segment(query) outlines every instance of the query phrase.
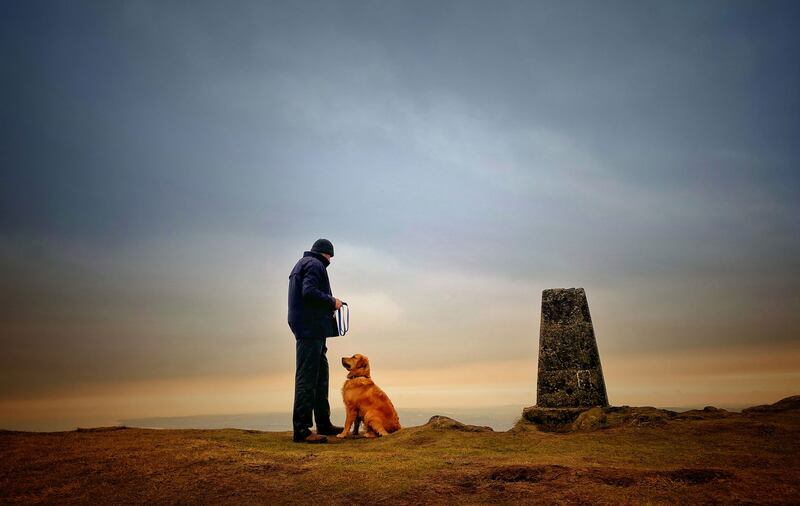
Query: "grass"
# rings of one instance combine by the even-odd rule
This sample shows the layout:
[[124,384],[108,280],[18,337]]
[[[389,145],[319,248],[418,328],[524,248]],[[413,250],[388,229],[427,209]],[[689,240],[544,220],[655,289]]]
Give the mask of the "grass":
[[318,504],[521,503],[781,503],[800,503],[800,411],[746,415],[732,413],[720,419],[673,420],[659,427],[620,426],[591,432],[547,433],[531,429],[499,433],[433,429],[427,426],[407,428],[380,440],[331,438],[327,445],[293,444],[290,433],[237,430],[179,430],[123,429],[48,433],[0,432],[0,503],[133,503]]

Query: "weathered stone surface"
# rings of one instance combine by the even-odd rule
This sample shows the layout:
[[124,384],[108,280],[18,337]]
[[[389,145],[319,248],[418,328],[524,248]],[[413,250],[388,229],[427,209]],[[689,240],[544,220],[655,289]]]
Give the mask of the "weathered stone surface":
[[717,419],[726,417],[730,414],[727,410],[718,408],[711,406],[705,406],[702,410],[698,409],[689,410],[678,414],[677,418],[681,419],[694,420]]
[[764,405],[754,406],[743,410],[742,413],[746,415],[755,415],[769,413],[773,413],[794,410],[800,410],[800,395],[796,396],[790,396],[770,405]]
[[573,423],[571,427],[573,431],[591,431],[606,427],[608,420],[603,408],[599,407],[595,407],[581,413]]
[[465,432],[493,432],[492,427],[484,426],[468,425],[448,417],[439,415],[433,415],[424,427],[430,428],[436,430],[453,430]]
[[536,406],[525,408],[522,417],[510,432],[521,433],[532,431],[561,432],[591,431],[627,427],[648,429],[663,427],[673,423],[681,424],[704,423],[721,420],[732,420],[745,425],[745,430],[758,437],[771,438],[785,434],[787,429],[776,423],[765,423],[760,420],[771,420],[773,416],[791,416],[800,411],[800,396],[791,396],[770,405],[756,406],[745,409],[741,413],[731,412],[711,406],[682,412],[652,407],[611,406],[586,408],[545,408]]
[[613,407],[606,407],[602,409],[606,416],[606,427],[625,426],[650,427],[659,427],[664,425],[669,421],[675,419],[678,413],[674,411],[647,406],[643,407],[615,406]]
[[534,406],[523,409],[523,420],[534,425],[540,430],[548,432],[565,432],[570,430],[573,422],[577,419],[580,414],[584,412],[587,408],[542,408],[537,406]]
[[594,406],[609,406],[596,340],[584,288],[543,290],[539,351],[537,393],[537,408],[586,408]]
[[524,409],[522,418],[514,430],[520,432],[526,430],[525,424],[530,424],[540,431],[549,432],[563,432],[590,431],[623,426],[644,427],[659,427],[674,419],[682,419],[676,412],[652,407],[631,407],[627,406],[615,407],[610,406],[586,408],[546,408],[535,406]]

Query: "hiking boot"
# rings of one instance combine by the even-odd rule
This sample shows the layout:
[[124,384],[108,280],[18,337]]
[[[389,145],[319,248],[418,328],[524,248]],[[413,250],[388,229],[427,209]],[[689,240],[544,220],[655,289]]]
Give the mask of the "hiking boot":
[[318,435],[326,435],[324,436],[333,435],[337,435],[341,433],[345,428],[333,425],[327,425],[329,426],[317,427],[316,431]]
[[311,433],[305,436],[299,435],[293,435],[293,442],[314,444],[327,443],[327,438],[323,435],[319,435]]

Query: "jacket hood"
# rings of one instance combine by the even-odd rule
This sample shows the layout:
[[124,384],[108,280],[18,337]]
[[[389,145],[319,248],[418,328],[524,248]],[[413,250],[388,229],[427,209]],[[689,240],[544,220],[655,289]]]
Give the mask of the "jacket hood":
[[306,257],[310,256],[316,258],[321,261],[326,268],[327,268],[330,263],[330,261],[325,257],[321,254],[314,251],[305,251],[302,257]]

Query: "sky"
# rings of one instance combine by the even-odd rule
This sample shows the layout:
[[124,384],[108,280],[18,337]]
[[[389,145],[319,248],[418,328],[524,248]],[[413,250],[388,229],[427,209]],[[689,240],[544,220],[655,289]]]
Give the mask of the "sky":
[[129,418],[291,410],[295,341],[286,323],[288,272],[317,237],[330,238],[336,250],[329,272],[335,296],[348,302],[352,311],[348,336],[328,340],[332,406],[339,406],[339,357],[361,352],[371,358],[373,377],[400,408],[485,407],[534,404],[541,291],[557,287],[585,287],[612,405],[739,406],[767,403],[800,393],[800,36],[800,6],[792,1],[609,2],[501,1],[53,2],[6,1],[0,4],[0,295],[0,428],[61,430]]

